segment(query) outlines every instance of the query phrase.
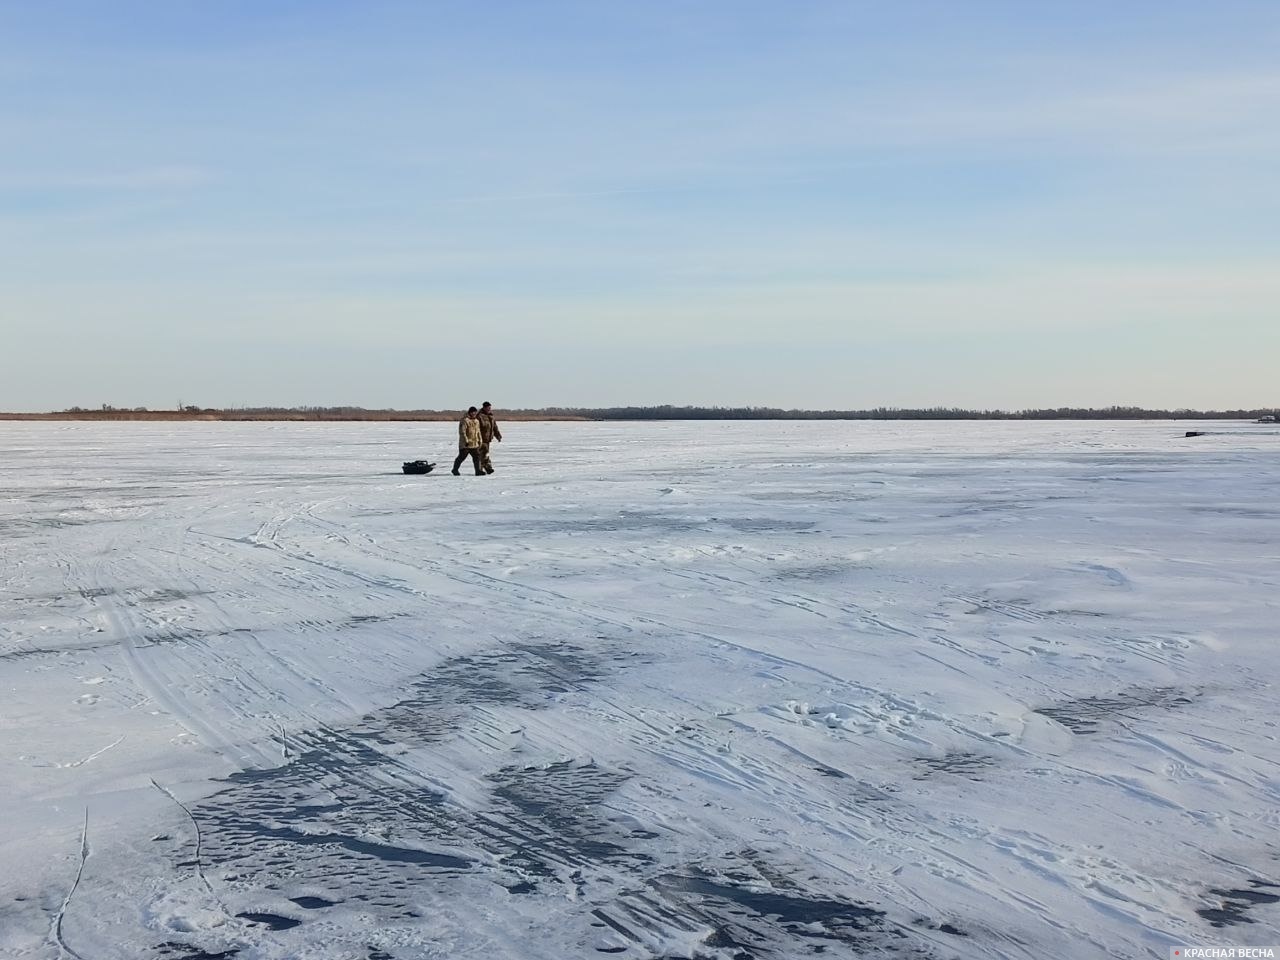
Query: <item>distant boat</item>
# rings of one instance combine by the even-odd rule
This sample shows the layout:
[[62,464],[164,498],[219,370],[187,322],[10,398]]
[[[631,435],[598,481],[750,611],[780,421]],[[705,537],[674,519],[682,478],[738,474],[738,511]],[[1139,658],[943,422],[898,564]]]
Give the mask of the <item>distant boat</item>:
[[1275,414],[1271,415],[1265,415],[1254,422],[1258,423],[1264,423],[1271,424],[1280,423],[1280,414]]

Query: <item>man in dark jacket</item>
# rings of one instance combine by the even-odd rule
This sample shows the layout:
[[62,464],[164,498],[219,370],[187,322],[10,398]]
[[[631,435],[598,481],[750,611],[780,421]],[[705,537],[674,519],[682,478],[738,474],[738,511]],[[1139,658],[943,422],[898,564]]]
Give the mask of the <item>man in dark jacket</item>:
[[491,442],[495,441],[501,442],[502,436],[493,414],[490,402],[484,401],[478,416],[481,432],[481,443],[479,453],[480,464],[485,473],[490,474],[495,473],[489,454]]

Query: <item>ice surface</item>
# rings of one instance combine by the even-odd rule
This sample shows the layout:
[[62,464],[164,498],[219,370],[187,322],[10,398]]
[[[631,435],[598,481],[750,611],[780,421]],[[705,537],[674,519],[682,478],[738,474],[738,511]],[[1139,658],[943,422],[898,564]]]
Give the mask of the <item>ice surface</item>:
[[453,424],[0,424],[0,956],[97,960],[485,958],[1160,957],[1175,943],[1280,943],[1280,658],[1280,434],[1259,424],[1211,424],[1195,439],[1178,423],[700,423],[505,425],[493,477],[403,476],[402,460],[449,458]]

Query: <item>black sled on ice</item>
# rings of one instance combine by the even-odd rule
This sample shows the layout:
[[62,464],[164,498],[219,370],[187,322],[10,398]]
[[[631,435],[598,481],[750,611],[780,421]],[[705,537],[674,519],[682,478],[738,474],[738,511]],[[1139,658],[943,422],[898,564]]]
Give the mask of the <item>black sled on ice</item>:
[[431,472],[436,465],[423,460],[417,460],[402,463],[403,474],[427,474]]

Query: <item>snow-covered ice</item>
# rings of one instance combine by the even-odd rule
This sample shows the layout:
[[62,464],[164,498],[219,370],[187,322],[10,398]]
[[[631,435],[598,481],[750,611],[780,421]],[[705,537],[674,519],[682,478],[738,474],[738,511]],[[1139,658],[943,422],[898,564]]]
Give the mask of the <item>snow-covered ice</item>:
[[[1280,944],[1280,431],[1264,426],[1146,423],[694,423],[654,424],[506,423],[492,478],[450,477],[453,424],[0,423],[0,956],[95,960],[513,958],[1164,957],[1172,944]],[[403,476],[398,464],[424,456],[442,464],[431,476]]]

